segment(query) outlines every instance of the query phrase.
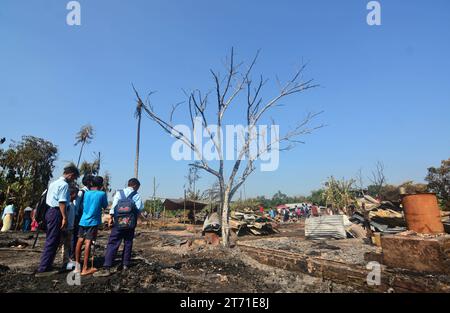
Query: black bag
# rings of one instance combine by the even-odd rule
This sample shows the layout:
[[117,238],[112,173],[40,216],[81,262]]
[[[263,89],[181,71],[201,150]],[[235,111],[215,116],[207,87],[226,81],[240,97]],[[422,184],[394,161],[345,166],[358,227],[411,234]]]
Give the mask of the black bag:
[[124,190],[119,190],[120,198],[114,210],[114,223],[116,227],[120,230],[125,230],[134,229],[137,224],[138,210],[132,198],[138,192],[134,191],[127,197],[125,197]]
[[47,191],[46,189],[43,194],[41,196],[35,208],[35,213],[34,218],[39,225],[39,228],[44,230],[45,228],[45,217],[46,213],[49,208],[49,207],[46,202],[47,194],[48,189]]

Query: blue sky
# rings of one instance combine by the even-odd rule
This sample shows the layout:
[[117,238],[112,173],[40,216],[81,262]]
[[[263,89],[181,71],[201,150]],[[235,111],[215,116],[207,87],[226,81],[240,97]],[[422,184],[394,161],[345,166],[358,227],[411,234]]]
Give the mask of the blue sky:
[[[278,190],[293,195],[308,194],[330,176],[351,178],[362,168],[366,178],[378,160],[385,164],[388,182],[396,184],[408,180],[423,181],[427,168],[450,156],[450,4],[447,0],[423,1],[381,1],[382,25],[369,27],[366,22],[368,0],[328,1],[273,0],[263,1],[160,0],[156,1],[80,0],[82,25],[70,27],[66,23],[66,0],[1,0],[0,5],[0,135],[17,140],[23,135],[36,135],[51,141],[60,148],[56,176],[67,161],[76,160],[79,149],[73,145],[75,135],[82,124],[91,123],[95,129],[95,138],[83,156],[90,160],[94,151],[100,151],[104,157],[103,168],[111,172],[113,188],[120,188],[133,173],[135,146],[134,96],[131,87],[132,81],[142,93],[157,90],[152,100],[158,112],[167,116],[171,104],[184,100],[183,90],[212,88],[210,68],[221,69],[223,60],[233,45],[238,59],[249,61],[259,48],[261,53],[255,72],[270,79],[266,89],[267,97],[276,91],[275,77],[288,78],[302,59],[309,62],[306,75],[320,83],[321,87],[285,100],[283,108],[276,109],[273,113],[282,130],[292,126],[309,111],[325,111],[316,122],[329,125],[304,138],[307,143],[280,155],[280,168],[273,172],[255,173],[245,184],[245,196],[272,195]],[[171,160],[170,149],[173,140],[148,119],[143,118],[140,178],[144,197],[151,194],[153,177],[157,177],[159,197],[182,196],[188,163]],[[213,182],[213,177],[203,172],[199,185],[203,188]],[[242,123],[238,110],[230,113],[229,122]],[[187,120],[180,110],[175,120],[183,124]]]

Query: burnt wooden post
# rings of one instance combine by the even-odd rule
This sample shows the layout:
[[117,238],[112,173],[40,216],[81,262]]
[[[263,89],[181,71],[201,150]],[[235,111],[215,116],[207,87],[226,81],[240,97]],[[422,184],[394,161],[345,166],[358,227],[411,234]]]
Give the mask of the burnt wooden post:
[[368,238],[370,243],[372,244],[372,238],[373,234],[371,229],[370,226],[370,222],[369,213],[366,209],[365,207],[365,203],[363,201],[362,206],[363,213],[364,219],[364,225],[366,229],[367,238]]
[[184,226],[186,223],[186,190],[184,190],[184,206],[183,221]]

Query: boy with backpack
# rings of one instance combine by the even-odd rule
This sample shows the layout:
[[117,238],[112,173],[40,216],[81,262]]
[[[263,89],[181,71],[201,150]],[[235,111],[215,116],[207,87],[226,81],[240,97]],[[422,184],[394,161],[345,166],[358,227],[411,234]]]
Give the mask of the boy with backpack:
[[93,276],[101,277],[110,275],[114,259],[123,239],[124,243],[124,247],[122,257],[123,270],[127,270],[131,262],[132,246],[138,217],[144,206],[140,196],[137,192],[140,186],[139,179],[133,178],[128,181],[128,187],[122,190],[118,190],[115,195],[111,208],[110,213],[109,227],[112,227],[111,233],[109,238],[105,255],[104,270],[98,272]]
[[82,270],[81,271],[81,276],[89,275],[97,271],[95,267],[88,268],[89,255],[92,242],[96,240],[98,230],[98,226],[102,224],[101,218],[103,209],[106,209],[108,205],[107,196],[105,192],[101,190],[103,186],[103,178],[99,176],[92,177],[92,185],[89,191],[85,192],[83,203],[83,213],[79,223],[79,227],[78,240],[75,253],[76,265],[76,272],[80,272],[80,263],[82,246],[85,242],[85,250]]

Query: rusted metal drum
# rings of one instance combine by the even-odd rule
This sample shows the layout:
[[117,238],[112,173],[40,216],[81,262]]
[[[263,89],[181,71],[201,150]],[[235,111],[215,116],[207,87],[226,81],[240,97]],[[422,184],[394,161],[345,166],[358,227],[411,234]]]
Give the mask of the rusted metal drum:
[[437,200],[436,195],[432,193],[422,193],[403,196],[402,203],[404,209],[406,222],[407,222],[408,229],[420,233],[425,233],[429,234],[438,233],[444,233],[444,228],[441,219],[440,211]]

